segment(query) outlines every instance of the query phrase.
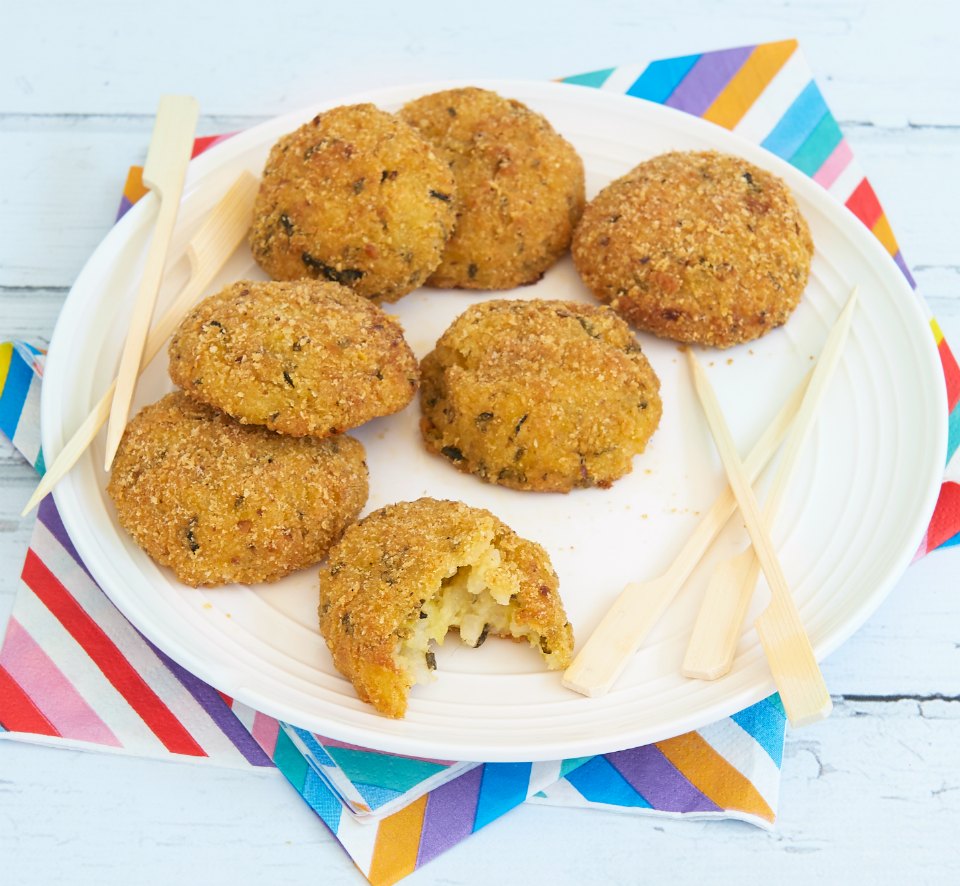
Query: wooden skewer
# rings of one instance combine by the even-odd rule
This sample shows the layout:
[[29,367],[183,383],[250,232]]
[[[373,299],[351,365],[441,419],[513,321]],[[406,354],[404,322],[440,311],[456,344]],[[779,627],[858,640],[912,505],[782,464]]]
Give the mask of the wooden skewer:
[[[563,675],[562,682],[564,686],[587,696],[600,696],[609,691],[652,628],[666,610],[716,536],[736,509],[736,498],[729,486],[720,495],[702,519],[666,572],[651,580],[627,584]],[[752,482],[768,462],[781,443],[801,402],[809,380],[809,376],[800,383],[752,450],[744,466]]]
[[127,422],[135,385],[140,371],[147,334],[151,322],[167,254],[172,236],[192,149],[199,108],[196,100],[188,96],[162,96],[143,172],[143,182],[160,198],[159,210],[121,357],[107,430],[105,470],[109,470]]
[[[720,563],[711,577],[693,629],[681,671],[687,677],[712,680],[729,673],[745,618],[761,567],[751,544],[741,553]],[[763,518],[768,526],[772,526],[800,451],[816,418],[817,410],[841,355],[846,341],[857,300],[857,290],[855,286],[846,305],[828,336],[812,376],[802,404],[790,431],[778,469],[764,505]]]
[[790,723],[796,727],[827,717],[832,708],[832,702],[764,522],[748,476],[741,461],[712,386],[692,351],[688,349],[687,354],[697,392],[759,561],[772,593],[772,601],[765,614],[770,613],[764,630],[760,630],[760,638]]
[[[191,278],[171,306],[151,331],[144,350],[143,366],[147,365],[157,354],[187,313],[238,247],[249,229],[253,205],[258,186],[257,178],[245,171],[210,213],[186,248],[191,267]],[[26,515],[42,500],[69,471],[87,448],[108,417],[116,383],[115,379],[100,400],[47,469],[42,479],[21,514]]]

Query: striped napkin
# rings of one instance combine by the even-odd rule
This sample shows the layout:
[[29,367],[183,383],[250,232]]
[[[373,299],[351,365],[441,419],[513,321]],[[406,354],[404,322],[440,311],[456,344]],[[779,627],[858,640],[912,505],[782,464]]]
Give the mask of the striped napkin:
[[[111,604],[82,565],[49,498],[41,506],[0,657],[0,737],[161,757],[170,755],[228,766],[276,766],[324,821],[371,883],[392,884],[490,821],[525,801],[677,816],[735,817],[766,826],[774,821],[786,718],[776,695],[709,727],[649,746],[600,756],[542,763],[482,764],[387,755],[345,744],[278,721],[228,698],[190,675],[137,632]],[[793,40],[598,71],[566,79],[566,83],[621,92],[672,106],[730,128],[785,158],[827,188],[875,233],[913,284],[877,198],[857,164]],[[0,429],[42,474],[38,411],[43,352],[18,341],[0,345]],[[945,481],[932,522],[918,555],[960,540],[960,484]],[[949,457],[960,443],[960,372],[936,324],[930,320],[947,381],[951,413]],[[137,169],[128,180],[121,215],[143,192]],[[198,140],[197,152],[222,137]]]

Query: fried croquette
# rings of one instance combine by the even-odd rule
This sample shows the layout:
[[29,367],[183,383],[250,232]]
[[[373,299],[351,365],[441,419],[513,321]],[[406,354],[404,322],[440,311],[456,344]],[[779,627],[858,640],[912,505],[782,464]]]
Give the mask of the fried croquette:
[[403,337],[402,328],[375,305],[340,284],[310,280],[286,282],[240,281],[199,303],[174,334],[169,349],[171,378],[193,398],[228,413],[243,423],[260,424],[283,434],[327,436],[358,426],[371,419],[399,411],[413,399],[419,376],[417,361]]
[[549,669],[565,669],[571,661],[574,639],[558,591],[558,580],[544,548],[521,538],[490,512],[457,502],[423,498],[384,507],[350,527],[332,551],[320,574],[319,626],[339,671],[352,681],[359,697],[390,717],[401,718],[406,713],[408,692],[413,684],[431,679],[436,666],[432,643],[442,644],[450,627],[456,627],[464,644],[477,648],[490,634],[526,641],[541,654]]
[[293,571],[319,562],[365,505],[369,486],[362,444],[345,435],[323,439],[285,437],[256,426],[244,426],[178,391],[141,410],[124,431],[107,490],[116,506],[120,524],[155,562],[172,568],[180,582],[197,587],[235,582],[250,583],[274,581]]
[[427,448],[460,469],[489,482],[521,490],[566,492],[576,487],[607,486],[631,470],[633,456],[643,451],[662,415],[658,379],[629,328],[610,308],[569,302],[496,300],[474,305],[456,319],[421,363],[421,429]]
[[752,340],[785,323],[799,301],[808,279],[813,250],[809,228],[784,181],[738,157],[712,152],[672,152],[646,161],[604,189],[588,204],[574,235],[572,252],[576,268],[596,299],[609,304],[635,327],[664,338],[722,348]]
[[421,285],[439,264],[443,249],[455,223],[455,182],[447,163],[438,158],[426,140],[402,120],[367,103],[330,109],[279,140],[269,154],[255,206],[250,241],[255,260],[274,279],[291,280],[309,277],[345,284],[360,294],[377,301],[392,302]]
[[440,266],[427,281],[430,286],[498,290],[533,283],[567,250],[585,201],[583,163],[574,148],[552,128],[548,120],[519,102],[479,88],[462,88],[431,94],[406,104],[399,115],[424,135],[452,168],[457,182],[457,222]]

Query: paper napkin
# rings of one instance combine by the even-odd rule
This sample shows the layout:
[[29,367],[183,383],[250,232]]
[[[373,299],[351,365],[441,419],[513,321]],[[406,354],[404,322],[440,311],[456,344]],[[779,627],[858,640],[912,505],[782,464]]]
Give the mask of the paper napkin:
[[[276,766],[324,821],[372,884],[391,884],[522,802],[561,804],[631,813],[704,817],[734,817],[769,826],[776,813],[785,718],[776,695],[706,728],[648,746],[599,756],[544,763],[482,764],[389,755],[345,744],[278,721],[230,699],[190,675],[137,632],[111,604],[82,565],[49,498],[41,506],[0,657],[0,737],[161,757],[170,755],[232,767]],[[873,231],[914,285],[880,204],[855,160],[793,40],[614,68],[568,78],[570,84],[621,92],[681,109],[733,130],[783,157],[831,192]],[[43,351],[18,341],[0,346],[0,429],[42,474],[38,421]],[[919,554],[960,541],[960,484],[946,482]],[[948,459],[960,443],[960,371],[932,316],[930,322],[944,368],[951,414]],[[121,214],[144,193],[136,168],[127,180]],[[198,140],[197,153],[225,136]]]

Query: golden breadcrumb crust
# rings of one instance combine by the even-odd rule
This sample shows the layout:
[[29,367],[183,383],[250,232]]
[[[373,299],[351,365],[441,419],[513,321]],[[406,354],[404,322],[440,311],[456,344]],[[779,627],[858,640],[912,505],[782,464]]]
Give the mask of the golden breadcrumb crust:
[[635,327],[674,340],[723,348],[755,339],[785,322],[796,307],[807,282],[814,247],[808,227],[784,181],[739,157],[712,152],[672,152],[646,161],[604,189],[589,203],[575,232],[572,249],[575,265],[586,285],[599,300],[609,304]]
[[527,640],[537,648],[551,670],[566,668],[572,658],[573,634],[558,593],[558,580],[545,551],[536,543],[522,539],[490,512],[457,502],[426,498],[382,507],[348,529],[320,572],[320,628],[338,669],[353,682],[359,696],[390,717],[402,717],[406,712],[408,691],[419,676],[406,651],[429,610],[452,582],[484,566],[483,585],[509,609],[509,627],[490,632]]
[[254,258],[272,278],[290,280],[309,277],[341,283],[372,300],[391,302],[421,285],[440,262],[441,254],[455,222],[455,183],[449,168],[418,133],[400,119],[369,104],[338,107],[317,115],[313,120],[281,138],[270,151],[255,205],[250,241]]
[[192,397],[224,411],[243,423],[260,424],[283,434],[326,436],[359,426],[370,419],[399,411],[415,396],[419,373],[416,359],[404,339],[401,327],[373,303],[337,283],[304,280],[292,282],[239,281],[204,300],[187,316],[173,336],[169,348],[171,378]]
[[120,524],[157,563],[171,567],[180,581],[192,586],[273,581],[297,569],[319,562],[364,506],[368,493],[367,472],[362,444],[346,435],[322,439],[285,437],[256,426],[245,426],[177,391],[140,411],[126,429],[113,464],[108,492],[115,503]]
[[457,225],[443,255],[442,263],[428,280],[428,286],[476,289],[506,289],[535,282],[567,249],[584,204],[584,169],[576,150],[543,117],[520,102],[486,90],[466,88],[435,93],[410,102],[400,111],[401,117],[421,132],[450,164],[457,182]]
[[662,415],[658,379],[628,327],[610,308],[562,301],[525,301],[493,300],[473,306],[456,319],[421,363],[421,429],[427,448],[449,460],[456,467],[489,482],[522,490],[566,492],[576,487],[607,486],[631,470],[633,457],[644,450]]

